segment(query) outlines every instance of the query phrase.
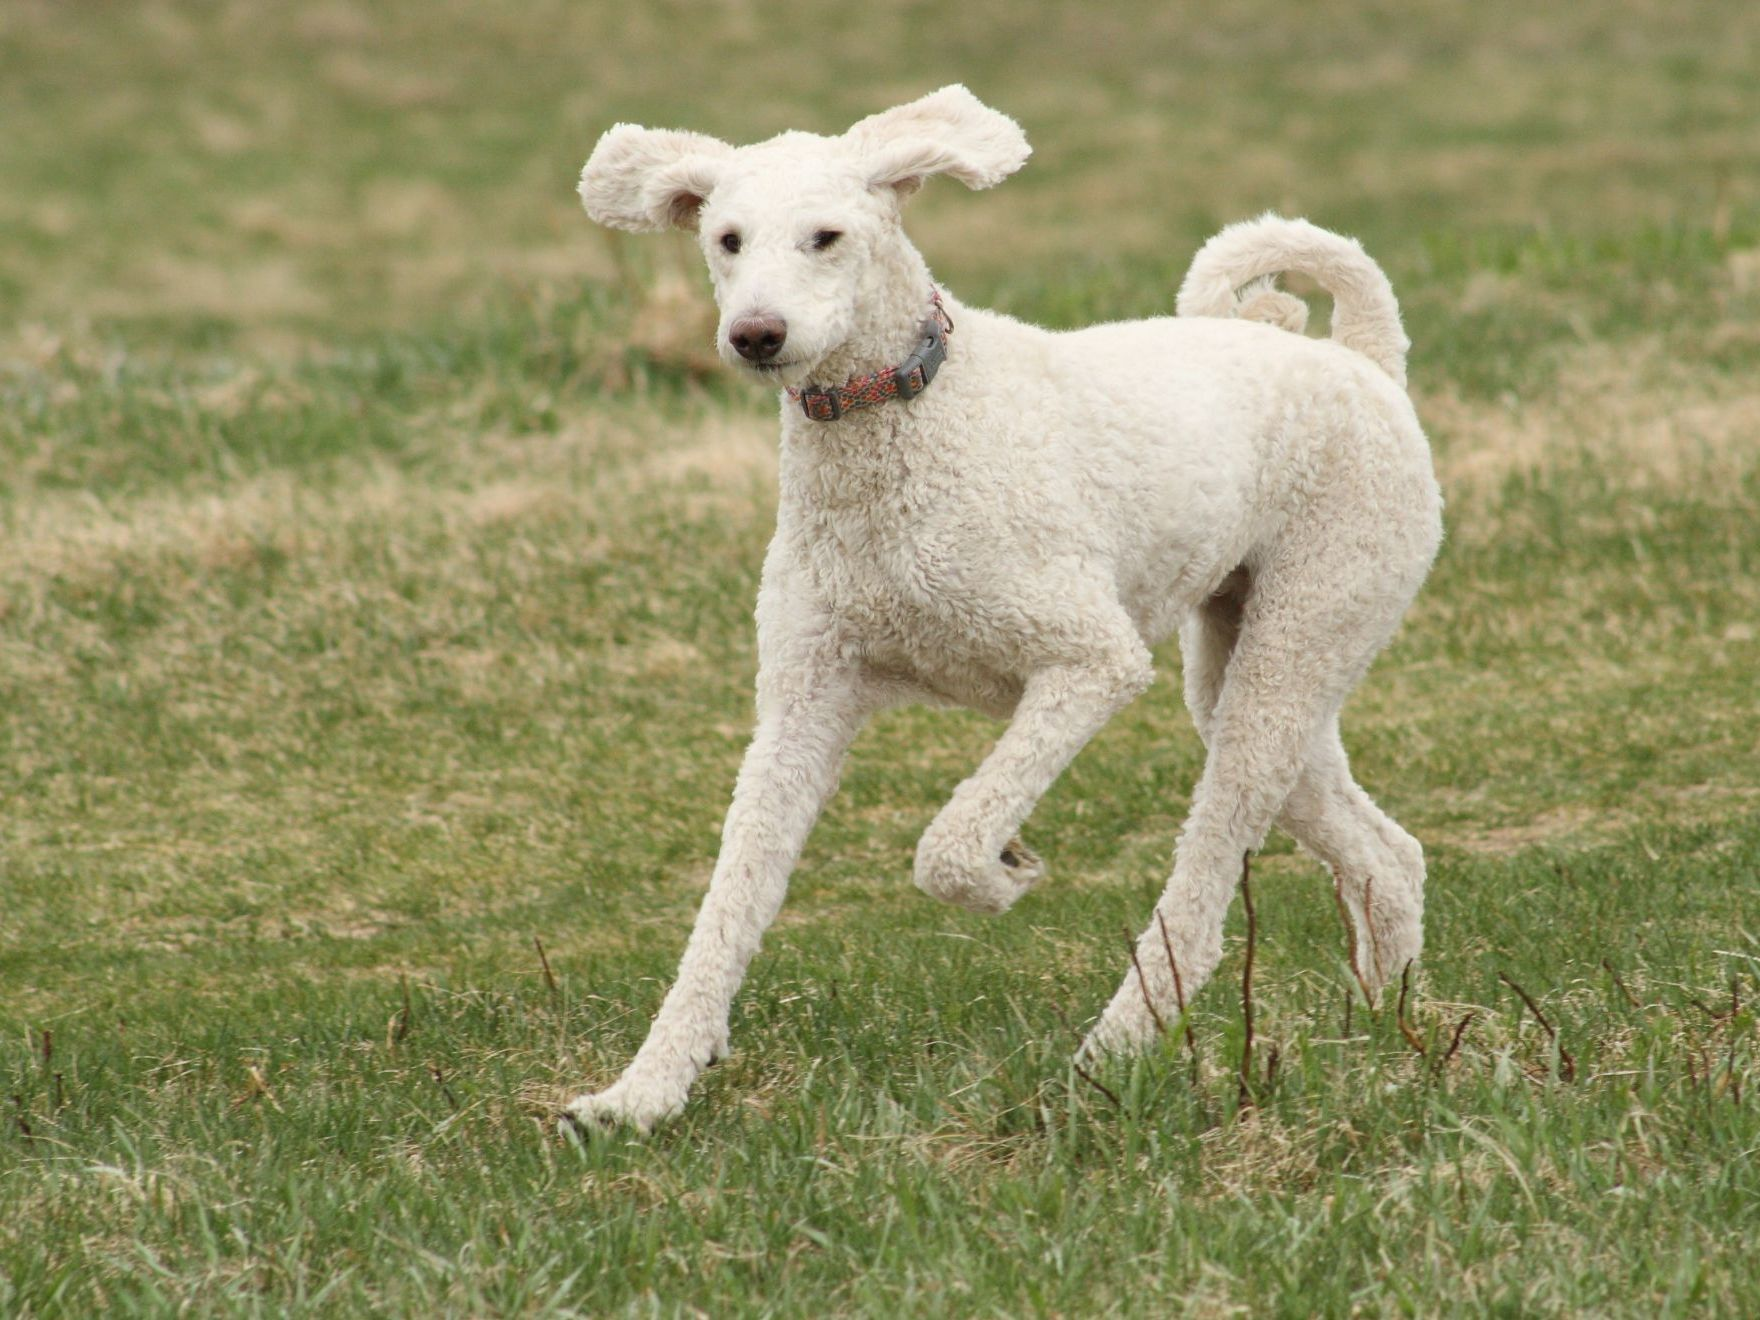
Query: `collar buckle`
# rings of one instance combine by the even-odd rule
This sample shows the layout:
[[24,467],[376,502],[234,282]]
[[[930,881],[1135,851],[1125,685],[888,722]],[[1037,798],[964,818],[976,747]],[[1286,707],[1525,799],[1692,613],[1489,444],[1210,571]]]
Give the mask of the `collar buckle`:
[[924,338],[912,355],[896,368],[895,377],[898,397],[907,401],[917,396],[932,382],[946,357],[946,334],[941,317],[937,316],[926,322]]

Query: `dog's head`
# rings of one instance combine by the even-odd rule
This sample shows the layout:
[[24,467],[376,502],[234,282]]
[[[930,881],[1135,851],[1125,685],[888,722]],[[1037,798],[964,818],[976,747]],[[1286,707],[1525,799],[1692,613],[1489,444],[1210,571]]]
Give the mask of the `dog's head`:
[[1021,167],[1031,150],[1016,122],[985,106],[963,87],[955,85],[860,121],[838,138],[793,132],[741,149],[702,134],[618,124],[603,135],[583,169],[579,192],[589,216],[608,226],[642,233],[677,228],[695,231],[713,281],[720,316],[716,349],[727,364],[777,385],[798,385],[810,380],[814,367],[850,337],[873,287],[887,276],[888,243],[898,231],[900,203],[932,175],[946,174],[973,188],[990,187]]

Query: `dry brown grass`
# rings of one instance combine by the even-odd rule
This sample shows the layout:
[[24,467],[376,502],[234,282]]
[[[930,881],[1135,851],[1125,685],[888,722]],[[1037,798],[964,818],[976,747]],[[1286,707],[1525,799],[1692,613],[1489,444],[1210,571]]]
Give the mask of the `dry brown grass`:
[[[1445,489],[1485,491],[1514,475],[1547,476],[1588,463],[1609,465],[1620,471],[1622,483],[1635,490],[1703,485],[1709,489],[1737,490],[1760,461],[1760,394],[1744,379],[1671,359],[1663,345],[1641,341],[1580,347],[1567,355],[1554,386],[1541,397],[1517,401],[1468,399],[1449,389],[1416,392],[1418,410],[1439,446],[1438,469]],[[1726,333],[1747,333],[1747,327],[1729,321]],[[1454,529],[1456,535],[1473,535],[1471,527]]]

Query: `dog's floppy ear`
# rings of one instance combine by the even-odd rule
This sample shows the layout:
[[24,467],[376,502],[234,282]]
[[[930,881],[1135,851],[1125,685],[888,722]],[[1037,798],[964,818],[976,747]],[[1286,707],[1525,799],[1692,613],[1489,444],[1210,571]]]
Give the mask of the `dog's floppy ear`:
[[914,101],[860,120],[844,136],[861,155],[871,187],[892,187],[901,198],[915,191],[930,175],[947,174],[974,189],[991,187],[1021,167],[1032,152],[1023,131],[1014,120],[984,105],[963,86],[955,83]]
[[671,130],[656,130],[620,123],[603,134],[582,171],[578,193],[587,212],[596,221],[611,227],[638,232],[652,232],[674,227],[695,230],[699,210],[715,185],[723,165],[735,148],[704,134]]

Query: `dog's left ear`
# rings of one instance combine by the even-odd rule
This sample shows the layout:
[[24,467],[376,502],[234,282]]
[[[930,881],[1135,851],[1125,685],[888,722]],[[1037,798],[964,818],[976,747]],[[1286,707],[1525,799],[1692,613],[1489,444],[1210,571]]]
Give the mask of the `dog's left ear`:
[[902,198],[917,190],[928,176],[946,173],[972,189],[989,188],[1020,168],[1032,152],[1022,129],[1014,120],[984,105],[962,85],[950,85],[917,100],[863,119],[847,131],[844,138],[860,153],[872,187],[890,187]]

